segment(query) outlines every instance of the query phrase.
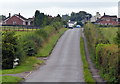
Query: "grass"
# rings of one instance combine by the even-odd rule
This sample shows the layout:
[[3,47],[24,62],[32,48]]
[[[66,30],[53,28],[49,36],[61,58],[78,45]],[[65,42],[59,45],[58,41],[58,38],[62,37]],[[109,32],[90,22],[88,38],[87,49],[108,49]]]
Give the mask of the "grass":
[[117,34],[118,28],[110,27],[106,27],[108,28],[101,28],[101,31],[105,38],[109,40],[111,42],[109,43],[114,43],[114,38],[115,38]]
[[17,68],[11,69],[2,70],[2,74],[14,74],[23,72],[28,71],[30,71],[36,68],[34,67],[43,63],[44,62],[40,60],[35,57],[29,57],[24,61],[26,62],[24,62],[19,66],[15,67]]
[[2,76],[2,84],[19,84],[17,83],[23,80],[23,79],[18,77],[10,76]]
[[63,28],[61,29],[60,29],[59,33],[55,34],[54,34],[50,37],[48,42],[44,44],[45,45],[41,48],[40,49],[38,54],[36,55],[39,56],[44,57],[49,56],[51,52],[57,41],[60,37],[67,29]]
[[91,73],[89,69],[89,65],[86,58],[85,54],[84,41],[82,37],[80,39],[80,50],[82,58],[83,66],[84,72],[84,76],[85,82],[90,83],[96,82],[95,81],[93,78]]
[[40,30],[38,29],[29,29],[25,27],[18,27],[6,26],[2,26],[1,25],[0,30],[5,31],[31,31]]

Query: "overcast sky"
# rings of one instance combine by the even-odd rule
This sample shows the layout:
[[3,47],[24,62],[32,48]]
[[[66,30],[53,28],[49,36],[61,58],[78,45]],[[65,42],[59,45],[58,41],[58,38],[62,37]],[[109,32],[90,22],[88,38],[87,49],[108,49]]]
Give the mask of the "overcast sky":
[[28,18],[29,17],[30,17],[34,16],[35,10],[40,10],[40,12],[54,16],[56,16],[58,14],[62,15],[65,14],[71,14],[69,13],[74,12],[85,11],[92,14],[93,15],[97,14],[96,13],[96,12],[100,12],[101,16],[102,14],[103,16],[104,12],[109,15],[118,15],[118,1],[120,1],[120,0],[0,0],[0,15],[4,15],[8,16],[8,13],[15,14],[22,13],[20,14]]

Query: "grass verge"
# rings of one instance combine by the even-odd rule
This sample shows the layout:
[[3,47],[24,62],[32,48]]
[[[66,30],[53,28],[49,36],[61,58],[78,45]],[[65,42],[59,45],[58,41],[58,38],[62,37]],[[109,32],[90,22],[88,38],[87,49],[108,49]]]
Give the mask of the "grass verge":
[[23,79],[18,77],[10,76],[2,76],[2,84],[19,84],[17,83],[23,80]]
[[12,69],[2,70],[2,74],[14,74],[23,72],[28,71],[30,71],[36,68],[34,67],[43,63],[44,62],[40,60],[35,57],[29,57],[27,58],[26,58],[25,62],[21,64],[22,65],[15,67],[17,68]]
[[80,50],[82,58],[83,66],[84,72],[84,76],[85,82],[90,83],[94,83],[95,81],[93,78],[91,73],[89,69],[89,65],[86,58],[85,54],[84,41],[82,37],[80,39]]
[[49,56],[52,50],[57,42],[57,41],[60,37],[67,29],[63,28],[62,27],[59,31],[59,33],[55,34],[54,34],[50,37],[48,42],[44,44],[45,45],[41,48],[40,49],[38,54],[37,55],[37,56],[44,57]]

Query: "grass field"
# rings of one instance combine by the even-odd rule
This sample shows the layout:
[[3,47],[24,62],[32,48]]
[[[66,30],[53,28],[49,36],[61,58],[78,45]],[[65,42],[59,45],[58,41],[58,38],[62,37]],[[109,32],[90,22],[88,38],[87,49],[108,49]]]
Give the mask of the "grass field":
[[115,38],[117,34],[118,28],[110,27],[106,28],[101,28],[101,31],[105,38],[109,40],[111,42],[109,43],[114,43],[114,38]]
[[17,26],[19,27],[15,26],[17,27],[7,26],[0,26],[0,31],[28,31],[26,32],[38,30],[41,28],[33,28],[21,27]]

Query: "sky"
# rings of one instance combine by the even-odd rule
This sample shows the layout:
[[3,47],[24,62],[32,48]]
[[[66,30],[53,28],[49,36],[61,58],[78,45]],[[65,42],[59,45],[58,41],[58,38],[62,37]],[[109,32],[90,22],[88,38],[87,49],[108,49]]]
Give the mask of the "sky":
[[11,13],[11,15],[21,13],[21,15],[27,18],[32,17],[33,17],[36,10],[40,10],[39,11],[44,13],[47,14],[54,16],[56,16],[58,14],[62,15],[69,14],[70,16],[71,12],[74,12],[85,11],[93,15],[97,14],[96,13],[96,12],[100,12],[101,16],[102,14],[103,16],[104,12],[108,15],[118,15],[118,1],[120,1],[120,0],[0,0],[0,15],[4,15],[8,16],[9,13]]

